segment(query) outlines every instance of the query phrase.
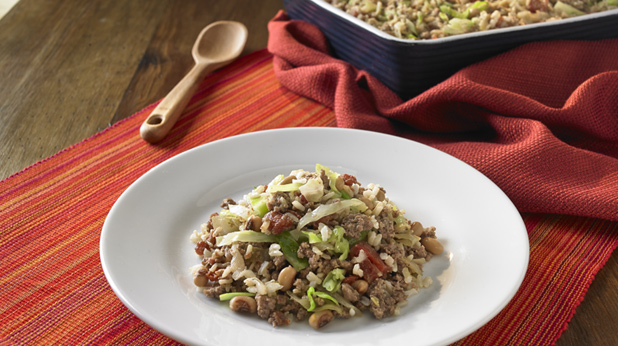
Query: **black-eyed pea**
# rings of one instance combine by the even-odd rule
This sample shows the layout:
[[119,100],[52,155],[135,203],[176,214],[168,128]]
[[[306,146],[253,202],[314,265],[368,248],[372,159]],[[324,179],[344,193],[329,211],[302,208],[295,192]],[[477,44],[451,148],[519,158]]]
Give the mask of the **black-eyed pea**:
[[310,316],[308,322],[311,327],[317,330],[323,327],[329,323],[333,320],[334,316],[330,310],[323,310],[314,313]]
[[368,282],[364,280],[360,279],[355,281],[350,285],[361,295],[362,295],[367,291],[368,287]]
[[229,306],[231,310],[239,313],[255,313],[257,310],[257,303],[253,297],[247,296],[236,296],[230,300]]
[[293,181],[296,177],[294,175],[290,175],[282,179],[279,183],[279,185],[284,185],[292,183]]
[[435,255],[438,255],[442,253],[444,249],[443,250],[443,245],[435,238],[430,237],[426,237],[421,239],[421,243],[425,248],[426,250]]
[[424,228],[420,222],[416,221],[412,223],[411,228],[414,234],[415,235],[420,237],[424,231]]
[[260,232],[260,229],[262,225],[262,220],[259,216],[253,215],[251,215],[248,219],[246,223],[245,228],[256,232]]
[[277,280],[282,287],[281,290],[284,291],[290,290],[296,278],[297,271],[291,266],[289,266],[283,269],[282,269],[278,276]]
[[344,188],[345,184],[343,180],[339,175],[336,179],[335,183],[335,187],[340,191]]
[[195,276],[193,281],[195,286],[200,287],[205,287],[208,283],[208,279],[203,275],[197,275]]

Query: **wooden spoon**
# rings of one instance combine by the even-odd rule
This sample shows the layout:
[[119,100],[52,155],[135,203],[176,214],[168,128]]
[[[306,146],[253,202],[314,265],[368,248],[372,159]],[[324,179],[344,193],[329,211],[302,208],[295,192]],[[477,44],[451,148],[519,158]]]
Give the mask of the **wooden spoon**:
[[230,21],[218,21],[209,25],[201,31],[192,49],[192,55],[195,61],[195,65],[190,71],[168,94],[153,111],[141,126],[140,131],[141,137],[148,142],[155,143],[163,139],[175,123],[187,105],[195,90],[207,74],[228,64],[238,57],[244,48],[249,33],[242,23]]

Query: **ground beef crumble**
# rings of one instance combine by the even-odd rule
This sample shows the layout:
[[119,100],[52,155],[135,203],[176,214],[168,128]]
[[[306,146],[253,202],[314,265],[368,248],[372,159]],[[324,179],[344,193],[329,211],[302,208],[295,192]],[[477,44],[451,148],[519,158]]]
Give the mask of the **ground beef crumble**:
[[378,320],[395,314],[397,303],[405,299],[405,293],[402,287],[398,285],[396,286],[391,285],[385,280],[381,278],[377,278],[370,286],[367,293],[371,301],[370,310]]
[[366,215],[362,214],[350,214],[343,218],[341,225],[345,230],[345,235],[352,238],[359,238],[362,232],[373,228],[373,223],[370,217]]
[[267,319],[276,307],[276,300],[277,299],[262,295],[255,295],[255,299],[257,303],[257,314],[262,318]]
[[385,213],[381,213],[376,219],[377,220],[379,225],[380,233],[381,234],[383,239],[390,239],[394,237],[395,231],[394,222],[390,220],[390,218]]

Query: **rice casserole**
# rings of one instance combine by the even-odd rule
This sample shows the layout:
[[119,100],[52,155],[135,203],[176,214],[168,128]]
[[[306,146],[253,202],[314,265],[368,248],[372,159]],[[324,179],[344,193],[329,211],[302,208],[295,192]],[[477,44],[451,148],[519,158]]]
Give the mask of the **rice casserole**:
[[472,32],[552,21],[594,13],[618,8],[618,0],[476,0],[332,0],[323,0],[337,8],[397,38],[410,39],[432,39]]
[[283,326],[295,321],[307,320],[314,329],[322,328],[335,318],[350,318],[368,311],[377,319],[398,315],[409,298],[432,284],[431,278],[423,275],[423,266],[433,256],[443,253],[443,245],[436,239],[435,226],[425,227],[419,222],[406,220],[404,213],[387,196],[384,188],[376,184],[360,185],[355,176],[337,173],[327,167],[317,164],[315,171],[295,170],[288,175],[279,175],[267,184],[256,187],[237,202],[229,198],[223,201],[220,211],[211,215],[207,222],[190,235],[200,262],[191,268],[195,284],[204,295],[226,301],[232,310],[241,313],[255,314],[275,326]]

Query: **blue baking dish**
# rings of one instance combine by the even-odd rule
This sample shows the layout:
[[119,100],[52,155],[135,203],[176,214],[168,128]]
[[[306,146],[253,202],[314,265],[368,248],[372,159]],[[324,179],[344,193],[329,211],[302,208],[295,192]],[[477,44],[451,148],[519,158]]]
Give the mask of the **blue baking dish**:
[[595,40],[618,38],[618,9],[610,10],[556,21],[463,34],[428,40],[409,40],[396,38],[352,16],[322,0],[284,0],[284,6],[290,18],[306,21],[319,27],[328,40],[333,55],[357,67],[370,73],[405,100],[410,99],[446,79],[460,69],[529,42],[553,40]]

